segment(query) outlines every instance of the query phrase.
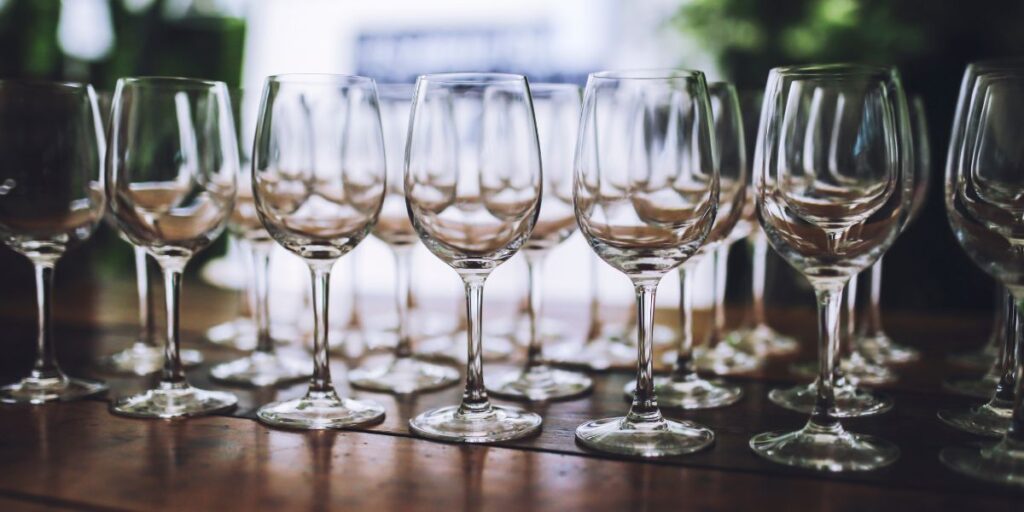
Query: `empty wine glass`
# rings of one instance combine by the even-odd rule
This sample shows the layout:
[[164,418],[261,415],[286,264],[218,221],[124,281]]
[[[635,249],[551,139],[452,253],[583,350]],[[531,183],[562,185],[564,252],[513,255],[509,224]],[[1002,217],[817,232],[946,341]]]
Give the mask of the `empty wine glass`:
[[[990,342],[979,351],[962,355],[967,362],[983,362],[989,353],[986,373],[979,377],[946,379],[943,384],[945,388],[957,393],[980,398],[991,398],[997,386],[1006,373],[1014,371],[1013,367],[1005,365],[1007,353],[1012,358],[1015,345],[1015,337],[1005,335],[1014,332],[1006,327],[1007,314],[1014,302],[1012,293],[1001,283],[996,291],[996,310]],[[967,111],[970,106],[975,83],[979,75],[1003,72],[1020,73],[1024,68],[1024,59],[1006,59],[970,63],[966,68],[962,80],[947,156],[946,177],[954,172],[954,165],[958,164],[959,152],[963,149],[967,120]]]
[[328,339],[328,305],[330,272],[337,260],[355,248],[370,232],[376,221],[385,197],[386,163],[376,86],[372,79],[356,76],[301,74],[287,74],[268,77],[265,82],[255,138],[252,176],[255,207],[261,221],[275,242],[305,260],[311,272],[314,325],[313,371],[308,391],[303,397],[264,405],[256,412],[259,421],[274,426],[303,429],[343,428],[383,420],[385,410],[376,402],[339,397],[333,385],[329,366]]
[[[164,350],[157,342],[157,330],[155,297],[151,291],[151,286],[148,257],[145,247],[133,246],[133,251],[136,279],[136,289],[139,308],[139,332],[132,345],[127,348],[104,357],[100,362],[107,370],[119,373],[127,373],[141,376],[155,373],[161,370],[165,361]],[[99,108],[104,125],[104,134],[109,128],[109,123],[113,92],[98,92],[97,97]],[[181,349],[180,354],[181,363],[187,367],[199,364],[204,360],[200,351],[192,349]],[[123,241],[131,245],[131,241],[117,228],[116,220],[109,213],[104,219]]]
[[[1024,225],[1021,219],[1022,199],[1019,192],[1024,186],[1024,145],[1020,144],[1024,130],[1019,121],[1024,112],[1024,70],[1016,68],[979,72],[973,85],[966,113],[962,139],[951,153],[954,159],[947,177],[945,193],[948,218],[958,241],[975,263],[1006,286],[1014,296],[1019,315],[1024,303],[1024,255],[1019,248]],[[1001,440],[994,445],[946,448],[939,453],[941,461],[953,470],[976,478],[1019,486],[1024,484],[1024,381],[1017,377],[1015,384],[1017,391],[1009,426]],[[1016,351],[1003,356],[1013,362],[1015,377],[1021,374],[1021,346],[1017,343]],[[964,85],[970,85],[965,75]]]
[[[240,90],[233,94],[240,161],[236,200],[228,222],[228,232],[235,240],[243,255],[252,258],[247,273],[250,279],[245,285],[251,320],[255,327],[255,346],[249,355],[214,366],[210,370],[210,375],[213,380],[223,383],[244,386],[272,386],[304,379],[310,376],[310,365],[307,359],[288,353],[282,353],[277,346],[278,342],[272,334],[269,303],[270,289],[269,263],[274,242],[260,221],[254,204],[251,167],[252,163],[253,134],[247,131],[242,122],[244,99]],[[236,342],[243,336],[239,334],[236,338]]]
[[89,238],[102,218],[105,202],[102,168],[105,143],[96,96],[91,86],[82,84],[21,80],[0,80],[0,158],[4,163],[0,172],[0,237],[7,246],[30,260],[34,267],[38,321],[36,360],[28,376],[13,384],[0,387],[0,402],[39,404],[52,401],[78,399],[105,391],[108,387],[101,382],[69,377],[60,370],[56,359],[52,325],[52,299],[54,267],[66,250]]
[[[880,295],[881,291],[882,257],[870,269],[870,286],[869,301],[866,314],[862,316],[854,346],[871,361],[884,364],[912,362],[920,358],[920,353],[917,349],[897,343],[885,332],[881,324]],[[913,97],[910,104],[916,172],[913,199],[910,213],[903,230],[918,218],[926,200],[931,166],[930,147],[923,101],[920,97]]]
[[380,106],[387,160],[387,190],[382,209],[373,233],[390,247],[395,259],[396,283],[396,302],[398,313],[398,342],[394,350],[394,356],[384,363],[371,361],[349,372],[349,381],[355,387],[372,390],[406,394],[442,388],[458,382],[459,374],[454,368],[421,360],[415,357],[409,323],[411,295],[410,277],[412,252],[418,239],[411,223],[406,205],[403,180],[406,139],[414,87],[410,84],[386,84],[379,87]]
[[410,420],[411,431],[424,437],[457,442],[489,442],[519,438],[539,431],[541,416],[513,407],[491,405],[483,382],[482,333],[483,285],[492,270],[512,257],[528,241],[538,217],[542,190],[542,173],[536,125],[527,79],[520,75],[489,73],[446,73],[423,75],[417,81],[406,150],[405,183],[406,201],[414,229],[430,251],[457,272],[465,285],[468,323],[466,385],[461,404],[429,410]]
[[[725,328],[725,291],[729,251],[734,242],[747,236],[750,224],[744,221],[744,213],[750,213],[748,207],[748,171],[743,120],[737,93],[732,85],[725,83],[711,83],[709,87],[715,126],[715,144],[718,149],[721,184],[719,212],[707,242],[707,250],[713,262],[713,282],[712,321],[703,347],[695,351],[696,357],[693,363],[697,368],[721,375],[748,373],[760,367],[763,361],[756,352],[750,350],[737,339],[728,337]],[[737,387],[737,393],[730,403],[740,396]],[[665,394],[659,391],[659,395],[665,399]]]
[[716,438],[711,430],[695,423],[665,418],[659,410],[653,373],[652,334],[657,286],[664,275],[695,255],[707,239],[715,222],[720,182],[715,156],[711,106],[703,72],[678,70],[653,70],[649,71],[593,73],[588,78],[574,166],[574,205],[580,230],[594,251],[605,261],[628,276],[636,289],[638,322],[637,381],[633,402],[626,416],[591,420],[576,428],[576,441],[589,448],[605,452],[652,457],[690,453],[710,446]]
[[753,437],[749,444],[757,454],[777,463],[826,471],[871,470],[893,463],[899,456],[898,447],[877,437],[847,432],[832,412],[835,400],[833,367],[839,342],[839,315],[844,287],[853,275],[870,265],[890,247],[908,213],[912,191],[913,163],[907,107],[897,71],[891,68],[851,65],[777,67],[769,73],[753,168],[759,219],[773,247],[793,266],[806,276],[816,291],[819,313],[819,368],[816,403],[806,426],[794,432],[766,432]]
[[[741,216],[747,199],[747,170],[741,120],[735,90],[732,85],[719,82],[708,85],[712,115],[714,144],[719,172],[719,198],[717,212],[710,231],[701,248],[679,268],[680,294],[680,334],[676,351],[668,356],[674,358],[675,365],[670,375],[654,379],[654,390],[662,405],[687,409],[701,409],[727,406],[739,400],[743,394],[740,387],[701,377],[697,374],[693,353],[693,310],[692,297],[697,267],[704,256],[712,257],[716,267],[716,273],[724,271],[724,260],[718,260],[719,248],[728,243],[729,235]],[[747,355],[740,353],[727,353],[727,349],[720,349],[708,362],[721,365],[721,369],[742,367],[748,370],[756,367],[756,363]],[[710,335],[713,341],[723,332],[720,326],[712,326]],[[627,396],[634,396],[636,383],[626,385]]]
[[535,84],[530,87],[535,113],[544,173],[543,194],[538,218],[529,239],[523,248],[528,268],[528,300],[529,342],[525,367],[521,370],[501,376],[488,388],[493,394],[508,398],[541,401],[569,398],[583,394],[592,388],[592,380],[582,373],[552,368],[545,363],[542,345],[543,308],[542,269],[548,253],[567,238],[577,228],[572,202],[572,166],[578,127],[581,99],[579,87],[571,84]]
[[234,203],[238,165],[237,143],[227,87],[221,82],[179,78],[144,77],[119,79],[115,92],[110,132],[111,137],[106,169],[106,184],[111,212],[120,230],[134,245],[144,247],[163,269],[166,299],[167,331],[166,357],[159,387],[117,399],[111,405],[112,412],[133,417],[170,418],[207,414],[233,408],[238,400],[233,394],[194,388],[187,382],[180,358],[179,303],[182,274],[189,260],[213,241],[223,230]]

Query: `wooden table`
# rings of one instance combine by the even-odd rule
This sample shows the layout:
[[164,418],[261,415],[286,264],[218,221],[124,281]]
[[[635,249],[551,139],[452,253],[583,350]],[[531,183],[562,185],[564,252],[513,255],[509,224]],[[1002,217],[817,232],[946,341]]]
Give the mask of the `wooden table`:
[[[529,407],[544,416],[543,431],[534,438],[485,446],[462,446],[417,439],[408,432],[407,419],[426,408],[458,402],[459,386],[405,400],[384,394],[355,392],[385,404],[388,414],[383,424],[345,432],[296,432],[270,429],[252,420],[259,404],[302,394],[305,385],[276,389],[232,389],[241,398],[239,408],[230,415],[175,421],[132,420],[109,415],[105,398],[40,406],[0,406],[0,510],[94,509],[99,510],[392,510],[396,509],[463,510],[651,510],[674,509],[723,510],[1024,510],[1024,491],[980,483],[952,473],[937,461],[943,446],[979,440],[941,425],[934,415],[938,408],[973,403],[940,391],[941,378],[957,372],[943,361],[949,351],[976,345],[986,334],[987,318],[890,314],[885,318],[892,334],[924,350],[923,362],[899,368],[901,381],[885,390],[897,401],[894,410],[882,416],[846,421],[851,430],[882,436],[899,444],[903,454],[897,463],[880,471],[831,475],[788,468],[759,459],[746,445],[750,436],[766,430],[798,428],[806,417],[772,405],[765,396],[771,387],[798,382],[786,374],[787,361],[776,361],[759,374],[737,379],[746,395],[736,406],[716,410],[687,412],[665,409],[668,416],[694,420],[710,426],[718,436],[714,448],[694,455],[646,461],[589,452],[574,443],[574,428],[587,419],[622,414],[627,407],[621,391],[631,374],[622,370],[595,375],[596,390],[584,399]],[[113,397],[149,386],[152,379],[105,375],[90,363],[99,356],[127,345],[134,331],[131,284],[117,282],[58,293],[58,341],[61,360],[71,374],[107,379]],[[183,303],[186,345],[204,349],[208,362],[188,373],[195,384],[224,389],[207,381],[209,365],[238,356],[237,352],[200,342],[203,328],[226,318],[233,310],[234,296],[190,281]],[[32,361],[34,328],[31,296],[0,298],[0,324],[6,357],[0,358],[0,382],[11,382],[26,372]],[[772,311],[773,322],[810,344],[815,329],[813,311]],[[332,361],[339,390],[346,392],[343,360]],[[673,314],[662,310],[660,319],[670,321]]]

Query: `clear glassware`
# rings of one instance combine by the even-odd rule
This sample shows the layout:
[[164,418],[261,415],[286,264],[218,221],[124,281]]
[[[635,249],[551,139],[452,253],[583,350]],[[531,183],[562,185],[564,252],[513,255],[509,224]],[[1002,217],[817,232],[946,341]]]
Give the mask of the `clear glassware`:
[[488,386],[488,391],[497,396],[519,400],[544,401],[577,397],[591,390],[593,383],[587,375],[578,372],[553,368],[547,364],[543,352],[542,269],[548,253],[572,234],[577,227],[572,201],[572,168],[580,114],[581,96],[579,87],[571,84],[532,84],[530,88],[534,108],[540,147],[541,160],[544,168],[540,211],[532,232],[523,249],[528,269],[528,300],[529,338],[526,361],[522,370],[501,375]]
[[266,404],[257,410],[257,420],[272,426],[299,429],[323,429],[344,428],[383,420],[384,408],[373,401],[340,397],[333,386],[329,364],[328,335],[328,305],[330,272],[336,261],[355,248],[370,232],[377,220],[386,192],[386,161],[376,86],[372,79],[356,76],[304,74],[287,74],[268,77],[265,82],[255,139],[252,175],[255,206],[261,222],[276,242],[305,261],[309,266],[312,284],[314,336],[313,369],[307,394],[299,398]]
[[[750,214],[748,190],[749,180],[743,117],[737,93],[732,85],[720,82],[710,84],[709,89],[714,117],[715,139],[722,182],[718,215],[705,249],[713,259],[714,272],[713,279],[712,322],[704,343],[694,351],[692,365],[701,370],[721,375],[749,373],[759,368],[765,360],[737,338],[728,338],[725,325],[725,291],[729,251],[734,242],[748,236]],[[666,393],[658,391],[664,403],[667,398]],[[692,368],[685,373],[694,374]],[[739,398],[738,394],[728,404]]]
[[[717,273],[724,273],[724,260],[719,260],[719,250],[728,244],[728,237],[741,217],[747,198],[747,170],[744,140],[738,102],[734,87],[727,83],[719,82],[707,85],[711,105],[715,153],[719,171],[719,188],[717,213],[703,246],[679,268],[680,296],[680,335],[674,356],[675,364],[670,375],[654,378],[654,390],[661,405],[686,409],[701,409],[722,407],[733,404],[742,397],[741,387],[714,380],[705,379],[698,374],[694,357],[692,288],[697,267],[702,257],[713,257]],[[704,362],[723,371],[743,367],[749,371],[757,366],[752,357],[738,351],[729,352],[730,348],[716,349],[708,349],[713,354]],[[709,341],[716,342],[724,329],[717,318],[713,323]],[[625,389],[627,396],[634,397],[636,384],[630,382]],[[716,274],[715,281],[725,277]],[[715,303],[719,301],[715,289]]]
[[[213,366],[210,370],[210,376],[214,381],[231,385],[254,387],[273,386],[302,380],[310,376],[310,364],[306,358],[279,350],[277,341],[272,335],[269,301],[270,293],[269,263],[274,242],[260,221],[255,207],[252,184],[252,167],[253,134],[247,131],[242,122],[243,117],[248,118],[243,110],[245,103],[242,91],[236,91],[232,95],[238,139],[239,167],[237,194],[227,226],[228,232],[236,241],[243,255],[251,258],[248,275],[252,278],[244,286],[250,307],[251,321],[255,326],[255,346],[249,355]],[[239,343],[242,337],[237,335],[234,342]]]
[[877,469],[895,462],[900,452],[894,444],[879,438],[847,431],[832,413],[835,400],[833,371],[839,339],[840,311],[844,287],[856,273],[871,265],[893,243],[910,208],[914,171],[908,109],[897,71],[892,68],[852,65],[820,65],[774,68],[769,75],[753,167],[759,218],[773,248],[810,281],[816,292],[819,312],[819,370],[816,402],[807,425],[793,432],[767,432],[754,436],[749,443],[755,453],[776,463],[830,472]]
[[530,238],[540,210],[543,177],[536,123],[527,79],[521,75],[490,73],[441,73],[418,77],[406,150],[405,183],[406,201],[414,229],[429,250],[456,271],[465,284],[468,323],[466,383],[461,404],[428,410],[409,420],[412,432],[423,437],[454,442],[475,443],[515,439],[536,433],[541,427],[541,416],[515,407],[492,405],[483,381],[482,312],[484,283],[492,270],[512,257]]
[[710,429],[692,422],[664,418],[658,406],[653,369],[652,333],[657,285],[665,274],[691,259],[704,244],[715,223],[720,184],[714,145],[712,110],[703,73],[683,69],[593,73],[588,78],[574,166],[574,204],[580,230],[593,250],[606,262],[630,278],[636,291],[638,324],[637,383],[631,407],[625,416],[597,419],[581,424],[576,431],[576,441],[589,449],[619,454],[652,457],[691,453],[711,446],[716,436]]
[[91,85],[25,80],[0,80],[0,158],[5,162],[0,171],[0,238],[6,246],[29,259],[34,267],[38,321],[36,360],[28,376],[13,384],[0,387],[0,402],[41,404],[46,402],[74,400],[104,392],[108,387],[102,382],[69,377],[58,366],[53,338],[52,315],[53,274],[57,262],[67,249],[89,238],[102,218],[106,199],[103,187],[102,165],[105,142],[96,96]]
[[[970,94],[962,88],[954,132],[962,120],[963,135],[956,148],[951,149],[945,192],[946,205],[949,221],[960,244],[975,263],[1006,286],[1014,296],[1019,316],[1024,305],[1024,254],[1018,248],[1024,226],[1019,213],[1023,206],[1020,191],[1024,185],[1024,145],[1020,144],[1024,129],[1019,121],[1024,112],[1024,66],[1020,62],[996,69],[978,69],[972,84],[970,67],[965,75],[963,88],[970,88]],[[940,453],[940,460],[950,469],[975,478],[1016,486],[1024,485],[1024,380],[1016,378],[1016,396],[1008,430],[995,445],[945,448]],[[1004,355],[1004,359],[1013,359],[1015,377],[1021,376],[1022,352],[1021,344],[1017,343],[1016,352]]]
[[110,131],[111,137],[106,166],[106,186],[111,212],[120,230],[134,245],[144,247],[162,268],[165,282],[167,329],[166,359],[158,388],[119,398],[109,406],[114,413],[133,417],[154,418],[172,418],[208,414],[233,408],[238,402],[234,394],[195,388],[188,383],[180,358],[179,303],[182,274],[187,263],[196,253],[206,248],[224,229],[234,203],[238,165],[237,142],[227,89],[225,83],[181,78],[144,77],[119,79],[115,92]]
[[[745,325],[739,329],[729,333],[725,336],[731,340],[738,338],[738,343],[750,353],[756,354],[761,358],[794,354],[799,350],[799,344],[796,339],[782,334],[768,325],[764,305],[764,297],[767,274],[767,262],[770,247],[766,237],[756,218],[756,206],[752,199],[746,202],[743,214],[733,232],[737,234],[747,233],[747,241],[751,248],[751,296],[750,309],[745,320]],[[747,154],[752,154],[763,100],[763,90],[741,91],[738,95]],[[753,198],[753,191],[748,191],[749,197]]]
[[938,418],[948,425],[960,430],[979,435],[998,437],[1005,433],[1009,426],[1013,408],[1017,367],[1015,351],[1022,338],[1021,331],[1022,327],[1013,296],[1007,291],[1003,303],[1005,318],[1003,325],[1005,331],[1003,336],[1007,341],[1005,349],[1001,351],[999,360],[1001,369],[994,385],[989,388],[989,401],[976,407],[968,408],[942,409],[938,413]]
[[[139,334],[128,348],[102,358],[99,363],[108,371],[131,374],[142,376],[158,372],[163,368],[164,359],[164,351],[156,339],[157,331],[154,295],[150,291],[151,284],[148,262],[148,254],[144,247],[133,247],[136,281],[136,288],[139,307]],[[108,91],[97,92],[97,97],[104,133],[109,129],[109,122],[113,93]],[[182,364],[187,367],[199,364],[204,360],[200,351],[191,349],[181,349],[180,354]],[[116,222],[110,215],[106,215],[104,220],[117,232]],[[131,241],[122,233],[118,232],[119,237],[131,246]]]
[[406,139],[414,86],[410,84],[382,84],[378,89],[385,147],[387,154],[387,192],[373,234],[390,246],[395,259],[396,283],[396,303],[398,314],[398,341],[392,357],[383,362],[371,360],[350,371],[348,377],[351,384],[357,388],[401,394],[408,394],[439,389],[456,383],[459,379],[459,372],[452,367],[422,360],[415,356],[409,317],[411,298],[410,276],[412,251],[419,239],[411,223],[406,205],[403,180]]
[[[1007,333],[1012,333],[1007,327],[1009,316],[1008,312],[1014,308],[1013,296],[1005,286],[999,285],[996,290],[998,294],[996,311],[993,322],[993,330],[990,340],[996,341],[996,350],[994,359],[988,365],[987,371],[982,376],[958,377],[952,377],[943,381],[943,388],[958,394],[985,399],[990,398],[1007,371],[1012,371],[1012,368],[1007,369],[1005,356],[1014,350],[1015,337],[1008,337]],[[972,353],[983,357],[991,343],[989,343],[981,350],[961,355],[968,356]],[[980,357],[974,361],[980,362],[984,359]],[[967,356],[966,361],[973,360]]]
[[[857,334],[854,338],[853,349],[869,361],[883,365],[908,363],[920,359],[920,353],[917,349],[895,342],[885,331],[882,325],[880,301],[882,278],[882,258],[880,257],[870,268],[870,281],[869,300],[865,314],[860,317]],[[923,100],[916,95],[910,99],[911,130],[913,138],[915,161],[914,187],[910,212],[902,229],[906,229],[918,218],[927,198],[931,169],[931,149]]]

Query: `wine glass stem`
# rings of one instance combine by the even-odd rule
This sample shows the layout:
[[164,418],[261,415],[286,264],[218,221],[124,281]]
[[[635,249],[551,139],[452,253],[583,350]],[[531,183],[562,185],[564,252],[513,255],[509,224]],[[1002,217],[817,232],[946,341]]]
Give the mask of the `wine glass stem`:
[[755,226],[753,238],[753,248],[752,281],[751,287],[752,295],[752,309],[754,325],[757,326],[764,325],[766,321],[764,307],[764,294],[766,278],[766,267],[768,251],[768,243],[766,235],[761,231],[760,227]]
[[817,286],[815,290],[818,304],[819,344],[819,371],[816,402],[811,416],[810,423],[815,426],[827,429],[839,428],[839,421],[831,415],[835,400],[834,388],[835,384],[835,375],[834,368],[838,358],[840,315],[843,293],[843,285],[828,284]]
[[721,339],[725,329],[725,300],[728,260],[730,249],[729,244],[723,243],[714,253],[714,313],[712,326],[709,332],[709,341],[707,346],[710,347]]
[[859,329],[862,334],[869,337],[878,335],[883,332],[881,322],[880,299],[882,280],[882,268],[883,258],[880,257],[870,269],[870,279],[869,302],[868,307],[862,321]]
[[527,309],[529,326],[529,340],[526,366],[527,370],[541,365],[542,348],[541,335],[541,324],[543,309],[542,279],[545,254],[541,251],[527,250],[525,255],[528,272],[528,305]]
[[636,391],[626,420],[633,423],[661,421],[661,414],[658,408],[654,387],[653,376],[653,336],[655,305],[655,299],[658,283],[658,279],[635,279],[634,284],[637,302],[638,332],[638,362]]
[[358,284],[357,276],[359,275],[358,262],[358,257],[354,254],[349,256],[350,260],[351,288],[351,304],[352,304],[346,328],[350,331],[354,332],[362,330],[362,320],[360,314],[359,305],[361,302],[361,295]]
[[490,410],[490,404],[484,384],[482,366],[482,322],[483,288],[487,275],[479,273],[466,273],[461,276],[464,282],[466,296],[467,338],[468,348],[467,355],[466,384],[458,414],[484,413]]
[[52,337],[52,299],[54,263],[47,261],[34,261],[37,306],[38,310],[37,357],[31,374],[32,378],[41,379],[60,378],[62,374],[55,357],[55,349]]
[[313,354],[314,368],[310,383],[308,394],[333,393],[333,386],[330,373],[328,343],[329,328],[328,320],[330,268],[334,261],[331,262],[316,262],[310,263],[312,286],[314,321],[314,349]]
[[589,317],[589,324],[587,333],[586,342],[589,343],[596,341],[603,330],[603,323],[600,317],[600,292],[598,266],[596,259],[592,259],[590,266],[590,284]]
[[679,307],[680,321],[680,330],[676,364],[672,373],[672,379],[676,381],[683,381],[694,376],[692,351],[693,347],[693,312],[691,279],[697,264],[696,260],[692,259],[678,269],[680,292],[680,303]]
[[179,302],[183,265],[177,265],[169,263],[162,263],[164,277],[167,339],[165,346],[165,359],[161,386],[167,388],[183,388],[187,386],[185,375],[180,358],[179,321]]
[[396,289],[396,307],[398,318],[398,341],[395,351],[395,358],[407,358],[413,356],[411,337],[409,326],[409,312],[411,308],[413,298],[410,283],[411,245],[392,246],[395,261]]
[[137,294],[139,306],[139,325],[140,329],[139,342],[150,347],[155,346],[156,327],[154,310],[155,302],[149,288],[148,256],[146,250],[141,247],[133,247],[136,275]]
[[1021,319],[1013,295],[1007,290],[1001,306],[1006,310],[1003,325],[1003,346],[999,353],[999,364],[1000,370],[995,392],[992,401],[1007,404],[1014,401],[1017,376],[1018,359],[1021,342],[1020,336],[1018,336]]
[[261,353],[272,354],[275,350],[270,328],[269,295],[269,269],[271,242],[248,242],[252,259],[253,281],[250,286],[251,308],[257,331],[257,338],[256,351]]

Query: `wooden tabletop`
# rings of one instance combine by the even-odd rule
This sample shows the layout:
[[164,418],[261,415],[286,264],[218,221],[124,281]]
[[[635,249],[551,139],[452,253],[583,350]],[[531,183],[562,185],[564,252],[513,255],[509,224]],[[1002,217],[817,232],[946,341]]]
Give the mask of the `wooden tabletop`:
[[[746,445],[751,435],[768,430],[798,428],[806,417],[772,405],[765,396],[771,387],[799,382],[785,372],[790,360],[775,361],[756,375],[733,379],[743,387],[746,396],[735,406],[707,411],[664,410],[668,416],[702,422],[718,434],[714,448],[697,454],[646,461],[591,452],[574,443],[574,428],[588,419],[622,414],[628,406],[620,391],[632,375],[625,370],[595,374],[595,392],[579,400],[527,407],[544,416],[543,432],[529,439],[484,446],[464,446],[427,441],[410,435],[407,419],[426,409],[458,402],[460,386],[403,400],[387,394],[352,392],[345,383],[346,362],[334,357],[332,365],[339,391],[377,400],[388,409],[384,423],[348,432],[299,432],[269,429],[252,419],[260,404],[301,395],[305,384],[277,389],[232,389],[212,384],[205,376],[211,364],[237,357],[240,353],[203,342],[200,332],[234,312],[234,295],[192,282],[186,284],[183,322],[186,345],[203,349],[208,362],[188,372],[194,385],[234,391],[240,398],[239,408],[229,415],[174,421],[130,420],[108,414],[106,399],[149,387],[153,380],[103,374],[92,361],[128,344],[134,331],[131,285],[115,282],[62,291],[57,295],[58,351],[68,373],[108,380],[112,389],[106,398],[41,406],[0,406],[0,510],[96,509],[101,510],[407,510],[650,510],[675,509],[722,510],[1024,510],[1024,491],[972,481],[947,470],[937,460],[941,447],[981,440],[943,426],[934,416],[938,408],[970,405],[973,401],[941,392],[941,378],[963,372],[944,363],[949,351],[975,346],[986,336],[987,319],[978,315],[886,315],[890,333],[924,351],[922,362],[898,368],[901,380],[883,390],[895,398],[895,409],[882,416],[846,421],[850,430],[878,435],[897,443],[903,452],[898,462],[880,471],[831,475],[788,468],[759,459]],[[0,298],[0,331],[6,356],[0,359],[0,382],[13,382],[32,365],[34,329],[31,296]],[[815,329],[813,311],[771,311],[773,323],[812,346]],[[510,366],[487,365],[487,375]],[[673,314],[663,310],[659,318],[670,323]]]

